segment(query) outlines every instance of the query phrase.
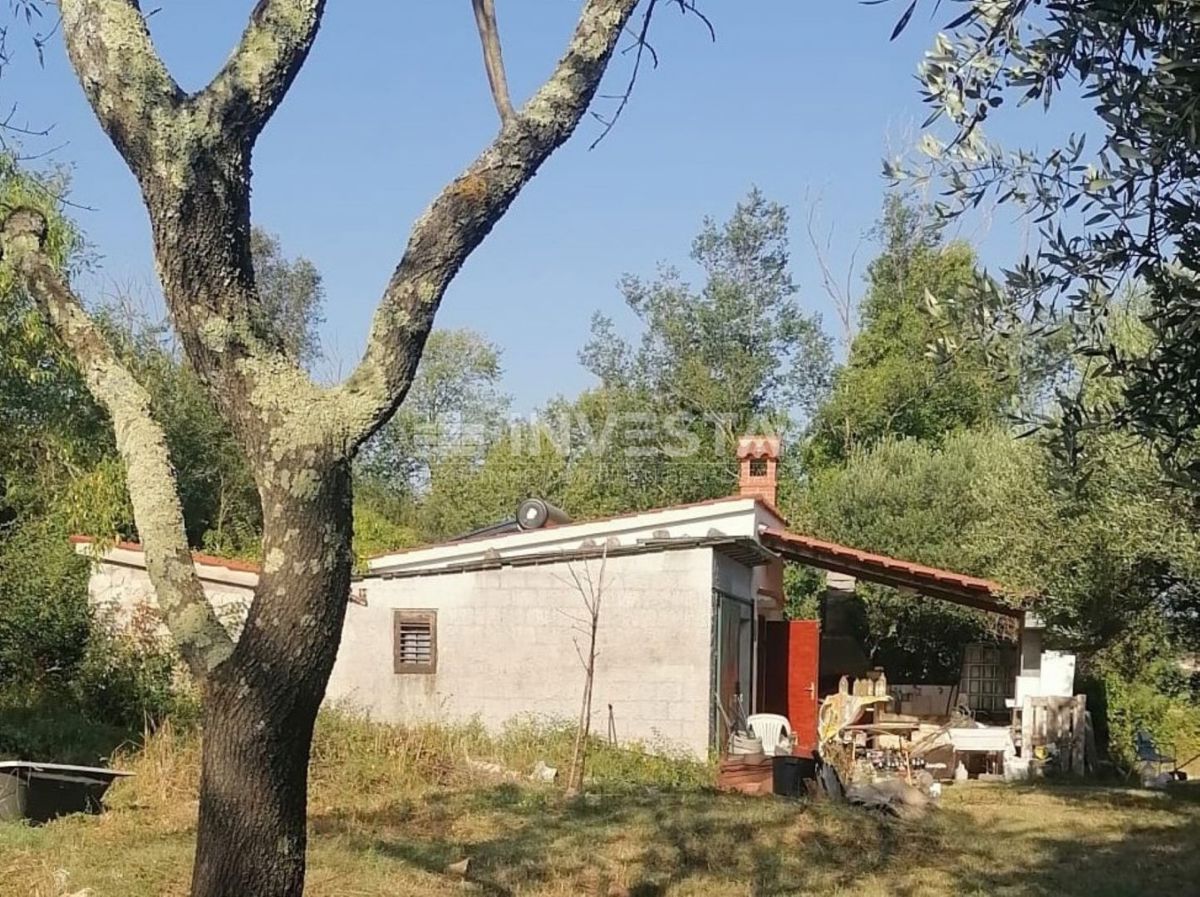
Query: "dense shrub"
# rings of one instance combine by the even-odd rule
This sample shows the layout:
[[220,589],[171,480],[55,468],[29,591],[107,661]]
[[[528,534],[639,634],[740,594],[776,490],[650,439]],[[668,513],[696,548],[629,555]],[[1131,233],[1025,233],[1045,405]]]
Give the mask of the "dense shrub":
[[108,757],[121,746],[135,739],[138,733],[89,718],[68,696],[12,689],[0,690],[0,759],[10,758],[93,765]]
[[194,716],[191,698],[179,680],[176,657],[165,648],[139,640],[125,633],[109,631],[101,621],[96,621],[83,658],[72,684],[72,690],[78,705],[91,719],[138,732],[145,726],[156,726],[168,717],[177,717],[178,722],[190,721]]
[[92,613],[87,602],[88,562],[71,548],[65,527],[51,519],[35,519],[0,533],[0,755],[51,761],[93,762],[172,715],[184,722],[194,717],[193,703],[177,679],[175,660],[169,651],[144,631],[123,632]]
[[1103,716],[1107,729],[1107,741],[1110,757],[1120,769],[1137,772],[1139,765],[1136,754],[1136,741],[1140,733],[1150,736],[1160,752],[1184,763],[1200,751],[1200,707],[1189,689],[1179,687],[1178,683],[1164,682],[1161,677],[1148,676],[1130,681],[1110,672],[1103,680],[1105,706]]
[[88,563],[70,548],[65,529],[48,521],[35,521],[10,529],[0,540],[0,687],[10,688],[32,686],[53,687],[68,680],[84,657],[90,629],[87,595]]

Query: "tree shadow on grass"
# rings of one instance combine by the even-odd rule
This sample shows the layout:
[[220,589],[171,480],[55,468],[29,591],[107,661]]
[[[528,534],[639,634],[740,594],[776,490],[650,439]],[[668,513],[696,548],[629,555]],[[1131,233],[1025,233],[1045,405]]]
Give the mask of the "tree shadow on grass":
[[[867,852],[875,863],[885,863],[894,837],[894,821],[844,808],[818,808],[814,827],[820,862],[796,863],[784,840],[797,817],[815,812],[812,806],[797,802],[727,796],[698,791],[605,794],[569,801],[553,793],[503,786],[486,790],[446,793],[416,805],[407,801],[370,813],[319,817],[313,820],[313,834],[348,838],[353,849],[386,856],[433,874],[443,874],[449,865],[470,856],[472,882],[486,894],[509,895],[550,882],[570,883],[576,893],[605,895],[613,885],[631,897],[654,897],[692,879],[741,891],[749,881],[754,895],[800,893],[818,878],[841,877],[842,865],[837,848],[845,848],[844,840],[819,829],[822,824],[843,830],[844,839],[877,845]],[[466,818],[490,819],[492,832],[477,839],[454,834]]]
[[[968,836],[950,840],[956,849],[930,854],[927,871],[955,881],[956,893],[1020,897],[1136,897],[1153,894],[1197,894],[1200,877],[1200,808],[1193,795],[1181,793],[1171,795],[1134,789],[1054,783],[1002,787],[995,790],[994,803],[976,802],[972,814],[956,813],[969,827]],[[908,880],[890,890],[898,897],[923,897],[927,892],[919,880]]]
[[355,851],[377,854],[439,876],[463,858],[471,858],[470,879],[478,893],[509,896],[551,885],[582,895],[626,894],[630,897],[661,897],[679,886],[691,893],[749,893],[756,896],[867,891],[907,897],[968,894],[1047,897],[1121,897],[1151,893],[1190,894],[1200,877],[1196,846],[1200,832],[1200,808],[1195,803],[1107,789],[1061,787],[997,789],[994,796],[984,792],[969,809],[951,806],[911,824],[850,807],[720,795],[699,791],[609,794],[569,801],[553,792],[510,786],[442,793],[361,813],[327,815],[313,819],[313,834],[339,836]]

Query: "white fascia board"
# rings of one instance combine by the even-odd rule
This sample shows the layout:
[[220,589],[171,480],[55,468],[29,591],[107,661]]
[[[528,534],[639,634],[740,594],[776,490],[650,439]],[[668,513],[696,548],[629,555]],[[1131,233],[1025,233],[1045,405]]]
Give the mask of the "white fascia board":
[[644,513],[556,526],[416,549],[380,556],[369,561],[370,575],[405,572],[480,561],[495,554],[505,558],[556,551],[573,551],[589,540],[598,545],[615,538],[625,547],[647,539],[660,538],[664,530],[668,538],[702,537],[714,534],[757,538],[760,524],[769,518],[771,525],[778,525],[776,516],[767,512],[767,519],[761,516],[765,509],[752,498],[733,497],[727,500],[649,511]]

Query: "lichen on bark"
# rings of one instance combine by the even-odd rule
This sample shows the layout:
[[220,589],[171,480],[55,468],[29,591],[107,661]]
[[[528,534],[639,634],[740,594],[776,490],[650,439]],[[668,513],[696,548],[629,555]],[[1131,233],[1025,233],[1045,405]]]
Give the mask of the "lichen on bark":
[[43,251],[46,221],[39,211],[18,208],[8,214],[0,231],[0,247],[5,265],[11,266],[22,277],[40,311],[78,361],[90,392],[112,418],[118,451],[130,475],[126,484],[145,551],[146,563],[164,619],[186,663],[198,677],[204,677],[230,656],[234,646],[205,596],[189,552],[175,477],[164,432],[151,415],[149,395],[120,361]]
[[[139,182],[152,223],[157,267],[169,311],[186,353],[242,447],[258,484],[263,511],[264,566],[237,645],[231,643],[202,600],[168,484],[170,463],[135,381],[102,359],[92,375],[98,393],[124,393],[111,407],[129,469],[153,469],[153,484],[138,484],[135,511],[160,599],[173,608],[173,632],[192,646],[208,676],[198,845],[192,892],[195,897],[241,894],[299,897],[303,888],[306,772],[313,723],[333,665],[349,593],[351,565],[351,461],[360,444],[385,423],[405,397],[445,288],[543,163],[572,134],[593,98],[612,52],[639,0],[584,0],[573,38],[548,81],[515,113],[473,163],[438,195],[412,227],[406,248],[380,302],[361,364],[342,386],[322,388],[284,352],[261,313],[250,254],[250,158],[256,138],[278,106],[312,46],[325,6],[324,0],[259,0],[235,51],[207,88],[188,97],[178,87],[155,52],[136,0],[60,0],[68,52],[98,118]],[[41,267],[26,272],[50,282],[46,302],[67,302],[60,326],[82,363],[90,356],[92,327],[81,310]]]

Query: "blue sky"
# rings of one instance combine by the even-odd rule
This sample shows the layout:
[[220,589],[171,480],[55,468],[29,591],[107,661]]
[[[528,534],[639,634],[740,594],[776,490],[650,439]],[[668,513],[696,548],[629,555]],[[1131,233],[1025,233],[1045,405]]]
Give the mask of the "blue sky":
[[[888,40],[899,6],[863,6],[853,0],[706,0],[701,4],[719,32],[715,45],[699,22],[664,6],[652,33],[661,66],[645,72],[621,123],[596,150],[588,150],[600,126],[590,120],[545,167],[449,288],[438,326],[475,328],[504,348],[505,384],[520,411],[590,384],[576,357],[595,309],[610,313],[626,331],[636,327],[615,286],[622,272],[652,275],[658,261],[684,262],[691,239],[705,216],[723,217],[753,184],[793,209],[793,265],[804,305],[836,324],[803,228],[809,200],[820,197],[823,228],[834,227],[832,262],[839,274],[879,211],[884,191],[880,158],[910,145],[923,115],[913,74],[936,25],[919,12],[901,40]],[[253,207],[256,223],[278,234],[287,253],[308,256],[324,274],[327,290],[325,347],[344,370],[354,365],[380,292],[402,250],[410,223],[445,182],[457,174],[497,130],[467,0],[333,0],[310,60],[256,151]],[[0,89],[32,124],[54,124],[55,160],[74,167],[74,201],[95,210],[75,213],[102,262],[83,287],[94,294],[112,283],[153,283],[149,230],[134,181],[96,124],[65,61],[60,42],[52,41],[42,70],[13,28],[17,56]],[[162,0],[151,21],[155,39],[176,77],[187,90],[202,87],[234,46],[253,0]],[[527,97],[556,61],[580,8],[578,0],[497,0],[515,99]],[[1021,230],[1007,210],[992,223],[975,223],[970,234],[991,264],[1007,263],[1021,242]],[[1027,111],[1013,134],[1028,143],[1061,135]],[[603,92],[616,92],[628,76],[629,57],[617,58]]]

